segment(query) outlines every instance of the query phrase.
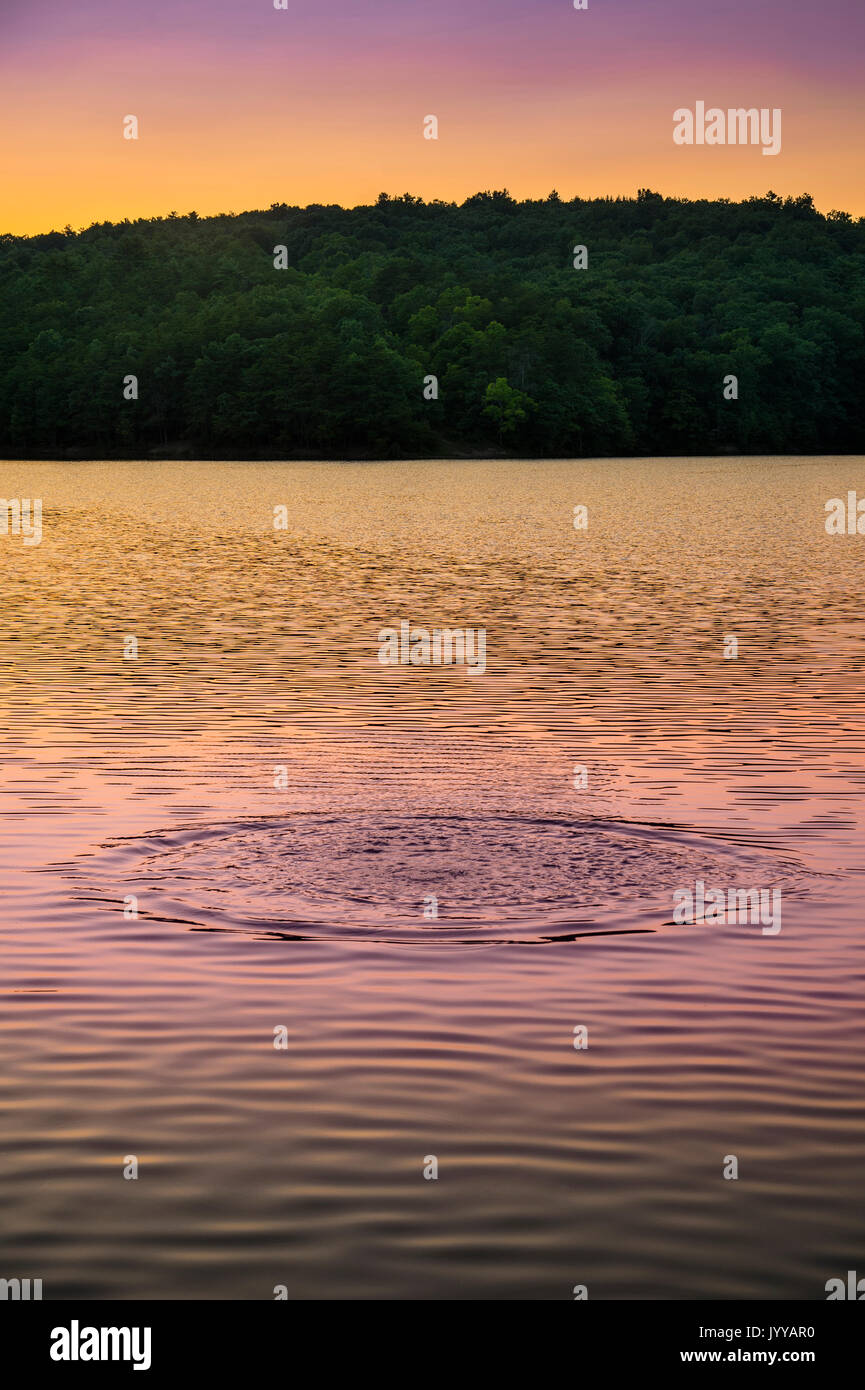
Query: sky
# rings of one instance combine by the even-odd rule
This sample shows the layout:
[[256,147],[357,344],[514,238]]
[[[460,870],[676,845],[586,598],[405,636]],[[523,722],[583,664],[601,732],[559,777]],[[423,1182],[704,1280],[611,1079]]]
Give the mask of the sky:
[[[581,11],[569,0],[292,0],[283,11],[268,0],[0,0],[0,231],[22,235],[102,221],[196,211],[201,215],[291,203],[372,203],[380,191],[459,201],[481,189],[507,188],[514,197],[633,195],[639,187],[690,198],[810,193],[822,212],[837,208],[865,216],[865,82],[865,2],[858,0],[593,0]],[[781,109],[781,153],[765,156],[760,146],[675,145],[673,112],[702,102],[707,106]],[[125,116],[138,117],[139,139],[123,139]],[[438,140],[423,139],[424,117],[438,119]]]

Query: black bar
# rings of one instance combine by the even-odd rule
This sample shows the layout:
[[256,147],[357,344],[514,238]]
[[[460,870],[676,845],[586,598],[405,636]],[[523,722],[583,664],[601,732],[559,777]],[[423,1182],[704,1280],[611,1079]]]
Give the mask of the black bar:
[[[78,1378],[133,1376],[133,1383],[158,1383],[186,1372],[197,1378],[243,1376],[243,1386],[267,1375],[306,1384],[331,1376],[342,1357],[353,1382],[378,1377],[384,1371],[422,1390],[433,1390],[437,1367],[448,1379],[479,1357],[487,1384],[498,1360],[511,1384],[524,1357],[534,1384],[555,1378],[551,1363],[564,1357],[567,1380],[632,1371],[645,1375],[714,1365],[728,1371],[759,1366],[766,1373],[799,1366],[822,1381],[836,1371],[855,1378],[865,1323],[858,1309],[835,1302],[619,1302],[586,1300],[552,1312],[511,1304],[491,1316],[489,1304],[426,1306],[404,1301],[380,1311],[374,1303],[249,1302],[201,1301],[5,1303],[0,1308],[5,1366],[13,1358],[24,1374],[34,1370],[58,1385]],[[115,1348],[130,1359],[83,1359],[93,1348],[111,1358]],[[52,1359],[52,1346],[57,1353],[79,1351],[79,1360]],[[102,1329],[118,1329],[118,1338],[102,1337]]]

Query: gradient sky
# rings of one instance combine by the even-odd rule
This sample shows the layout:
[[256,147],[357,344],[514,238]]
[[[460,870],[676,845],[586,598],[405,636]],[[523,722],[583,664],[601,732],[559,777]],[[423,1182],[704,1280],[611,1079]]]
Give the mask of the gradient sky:
[[[480,189],[507,187],[515,197],[626,194],[642,186],[689,197],[811,193],[822,212],[835,207],[863,216],[865,2],[856,0],[589,0],[589,10],[576,12],[569,0],[290,0],[287,12],[264,0],[0,0],[0,230],[23,234],[102,221],[196,210],[201,214],[265,207],[273,202],[367,204],[382,190],[459,200]],[[782,108],[783,149],[777,157],[763,156],[759,147],[677,147],[672,142],[673,110],[699,101],[710,105]],[[122,139],[122,119],[132,113],[141,121],[138,142]],[[439,141],[422,139],[422,119],[431,113],[440,119]]]

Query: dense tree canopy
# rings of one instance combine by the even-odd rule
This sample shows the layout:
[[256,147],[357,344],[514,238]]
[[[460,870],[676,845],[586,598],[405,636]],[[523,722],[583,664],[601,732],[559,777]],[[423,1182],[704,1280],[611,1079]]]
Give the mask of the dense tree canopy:
[[[480,193],[460,205],[384,195],[367,207],[273,205],[268,211],[201,218],[194,213],[0,240],[0,455],[7,457],[132,457],[159,454],[210,457],[353,457],[488,454],[573,455],[864,451],[865,443],[865,219],[817,214],[810,197],[691,202],[641,190],[635,199],[513,201],[506,192]],[[126,377],[137,377],[139,399],[124,399]],[[724,381],[737,377],[738,399],[725,399]],[[577,245],[587,247],[587,268],[574,266]]]

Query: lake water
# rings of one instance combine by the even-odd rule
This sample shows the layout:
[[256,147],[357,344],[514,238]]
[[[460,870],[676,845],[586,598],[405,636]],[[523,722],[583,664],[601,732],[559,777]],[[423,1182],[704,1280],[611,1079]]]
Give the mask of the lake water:
[[[744,459],[379,463],[0,463],[0,495],[43,498],[42,544],[1,535],[2,858],[0,1007],[0,1277],[42,1277],[45,1297],[271,1299],[282,1284],[291,1298],[568,1299],[584,1284],[590,1298],[825,1299],[825,1281],[863,1267],[863,791],[865,784],[863,537],[826,535],[825,501],[865,487],[863,459]],[[486,669],[380,665],[378,631],[405,620],[421,626],[486,628]],[[673,894],[696,884],[781,889],[782,930],[770,935],[751,922],[675,923]],[[588,530],[573,529],[575,505],[588,506]]]

